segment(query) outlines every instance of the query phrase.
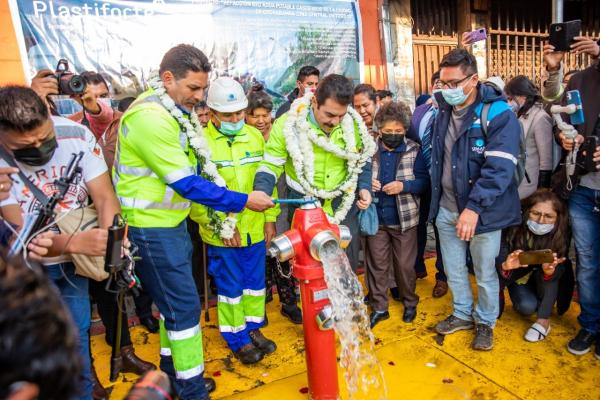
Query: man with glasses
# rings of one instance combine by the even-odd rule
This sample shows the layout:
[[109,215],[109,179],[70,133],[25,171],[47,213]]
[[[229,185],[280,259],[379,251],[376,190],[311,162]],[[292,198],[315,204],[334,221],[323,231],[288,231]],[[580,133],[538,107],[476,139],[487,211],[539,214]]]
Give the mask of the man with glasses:
[[[444,335],[467,329],[477,329],[472,345],[474,350],[490,350],[493,346],[493,331],[499,311],[499,284],[495,268],[495,259],[499,252],[502,229],[520,223],[520,206],[514,174],[519,151],[520,127],[516,117],[499,91],[491,86],[479,84],[476,61],[473,55],[462,49],[455,49],[444,56],[440,64],[440,78],[441,96],[437,95],[439,110],[433,129],[431,174],[432,192],[430,220],[434,220],[439,232],[440,246],[449,286],[453,295],[453,313],[434,327],[438,333]],[[466,263],[467,248],[471,252],[478,289],[478,302],[475,308]],[[485,103],[489,103],[488,124],[487,135],[481,127],[481,114]]]

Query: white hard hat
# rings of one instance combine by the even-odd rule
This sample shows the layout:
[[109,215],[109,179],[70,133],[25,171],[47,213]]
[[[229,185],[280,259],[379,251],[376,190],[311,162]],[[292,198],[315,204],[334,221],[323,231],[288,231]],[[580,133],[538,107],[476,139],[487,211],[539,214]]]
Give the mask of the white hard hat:
[[219,112],[236,112],[247,108],[248,104],[248,101],[241,84],[230,77],[220,77],[211,83],[208,91],[207,102],[208,107]]

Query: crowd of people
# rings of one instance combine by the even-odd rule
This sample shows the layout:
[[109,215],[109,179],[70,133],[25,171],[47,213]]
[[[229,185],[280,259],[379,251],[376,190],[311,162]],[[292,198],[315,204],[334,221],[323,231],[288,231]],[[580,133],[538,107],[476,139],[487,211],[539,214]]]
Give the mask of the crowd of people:
[[[278,109],[260,84],[246,92],[237,80],[223,76],[209,83],[211,66],[205,54],[191,45],[177,45],[168,51],[138,98],[121,100],[117,110],[110,100],[110,88],[100,72],[85,72],[86,92],[72,97],[83,110],[67,117],[59,116],[52,98],[60,92],[51,70],[40,71],[29,86],[0,87],[0,198],[2,247],[7,249],[17,241],[24,241],[23,257],[3,258],[0,268],[0,353],[12,372],[0,374],[0,398],[31,392],[43,398],[108,398],[94,371],[89,346],[90,298],[97,304],[110,346],[119,325],[124,371],[142,374],[157,367],[135,356],[125,316],[118,325],[116,297],[105,290],[107,277],[91,277],[81,265],[82,259],[106,256],[108,229],[120,213],[127,222],[128,247],[137,249],[135,268],[142,290],[136,301],[137,314],[150,331],[160,331],[160,364],[180,399],[207,399],[216,382],[205,375],[200,320],[201,304],[191,255],[205,244],[208,273],[216,290],[218,327],[225,344],[243,364],[254,364],[277,350],[277,344],[260,331],[268,323],[264,305],[273,299],[274,285],[281,303],[281,313],[295,325],[303,322],[290,266],[265,256],[272,239],[289,228],[296,205],[279,206],[273,199],[316,197],[332,222],[343,224],[356,233],[346,252],[353,270],[364,265],[371,328],[390,318],[387,292],[404,306],[402,322],[410,325],[418,314],[417,280],[428,276],[424,261],[429,223],[433,229],[437,251],[434,299],[452,292],[452,313],[434,327],[443,336],[462,330],[474,330],[473,350],[492,350],[494,328],[503,311],[506,290],[517,313],[538,317],[523,336],[529,343],[544,340],[550,332],[554,304],[559,315],[567,311],[577,282],[581,329],[567,345],[569,353],[584,355],[595,345],[595,356],[600,359],[600,148],[587,145],[600,142],[600,48],[596,41],[580,36],[571,51],[589,54],[595,61],[588,68],[563,78],[563,54],[546,45],[544,49],[546,76],[540,90],[527,76],[517,76],[505,83],[500,77],[481,79],[475,57],[466,49],[454,49],[444,56],[431,80],[431,95],[421,96],[414,112],[390,93],[333,73],[324,77],[315,66],[300,68],[295,89]],[[79,179],[69,186],[45,232],[26,239],[19,234],[58,188],[57,183],[74,154],[81,154]],[[576,137],[556,127],[548,106],[565,103],[565,92],[579,90],[585,122],[576,126]],[[580,154],[574,172],[568,169],[567,155],[576,147]],[[79,222],[71,232],[62,219],[71,213]],[[24,284],[37,289],[20,299]],[[473,296],[469,273],[477,284],[477,302]],[[152,314],[152,302],[161,314],[158,322]],[[28,353],[14,352],[20,340]],[[29,334],[38,324],[40,340]],[[577,260],[568,251],[573,240]],[[18,323],[31,315],[31,326]],[[33,357],[51,361],[35,364]],[[593,168],[581,160],[592,158]]]

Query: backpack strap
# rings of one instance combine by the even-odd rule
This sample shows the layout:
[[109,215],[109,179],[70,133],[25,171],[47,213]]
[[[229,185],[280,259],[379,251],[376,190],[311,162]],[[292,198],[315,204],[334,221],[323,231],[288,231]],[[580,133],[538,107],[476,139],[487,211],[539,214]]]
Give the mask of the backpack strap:
[[485,136],[487,137],[488,131],[488,117],[489,113],[492,103],[484,103],[482,109],[480,119],[481,128]]
[[24,184],[32,193],[37,200],[44,206],[46,205],[49,199],[48,198],[20,169],[17,165],[12,156],[5,150],[3,146],[0,146],[0,158],[5,160],[10,166],[18,169],[18,174]]

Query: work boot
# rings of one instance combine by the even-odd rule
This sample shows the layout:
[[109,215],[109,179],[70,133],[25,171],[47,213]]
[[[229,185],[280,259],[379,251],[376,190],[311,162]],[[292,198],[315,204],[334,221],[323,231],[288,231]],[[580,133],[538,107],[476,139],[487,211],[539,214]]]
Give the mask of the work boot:
[[92,362],[91,370],[92,374],[93,391],[92,394],[92,398],[95,400],[107,400],[108,398],[108,393],[104,387],[103,387],[98,378],[97,374]]
[[251,338],[254,345],[265,355],[273,353],[277,347],[275,343],[271,340],[266,338],[259,329],[252,331],[249,334]]
[[442,335],[447,335],[455,332],[459,330],[464,330],[473,329],[474,323],[471,321],[464,320],[454,316],[455,315],[450,315],[450,316],[436,324],[435,328],[434,328],[436,332]]
[[295,304],[283,304],[281,310],[281,314],[290,320],[292,323],[297,324],[302,324],[302,313],[299,307],[294,303]]
[[142,375],[147,372],[151,370],[155,370],[156,366],[139,358],[135,353],[132,345],[131,345],[121,347],[122,367],[122,372],[130,372],[138,375]]
[[443,281],[437,280],[432,292],[432,294],[434,298],[438,298],[442,297],[447,294],[448,290],[448,286],[447,282]]
[[209,377],[204,377],[205,384],[205,388],[208,393],[209,393],[213,392],[216,388],[216,383],[214,379]]
[[492,349],[493,345],[493,328],[485,324],[476,324],[476,332],[475,337],[472,342],[472,347],[474,350],[487,351]]
[[233,352],[236,357],[245,365],[252,364],[256,363],[262,360],[263,356],[264,356],[262,351],[252,343],[250,343]]

